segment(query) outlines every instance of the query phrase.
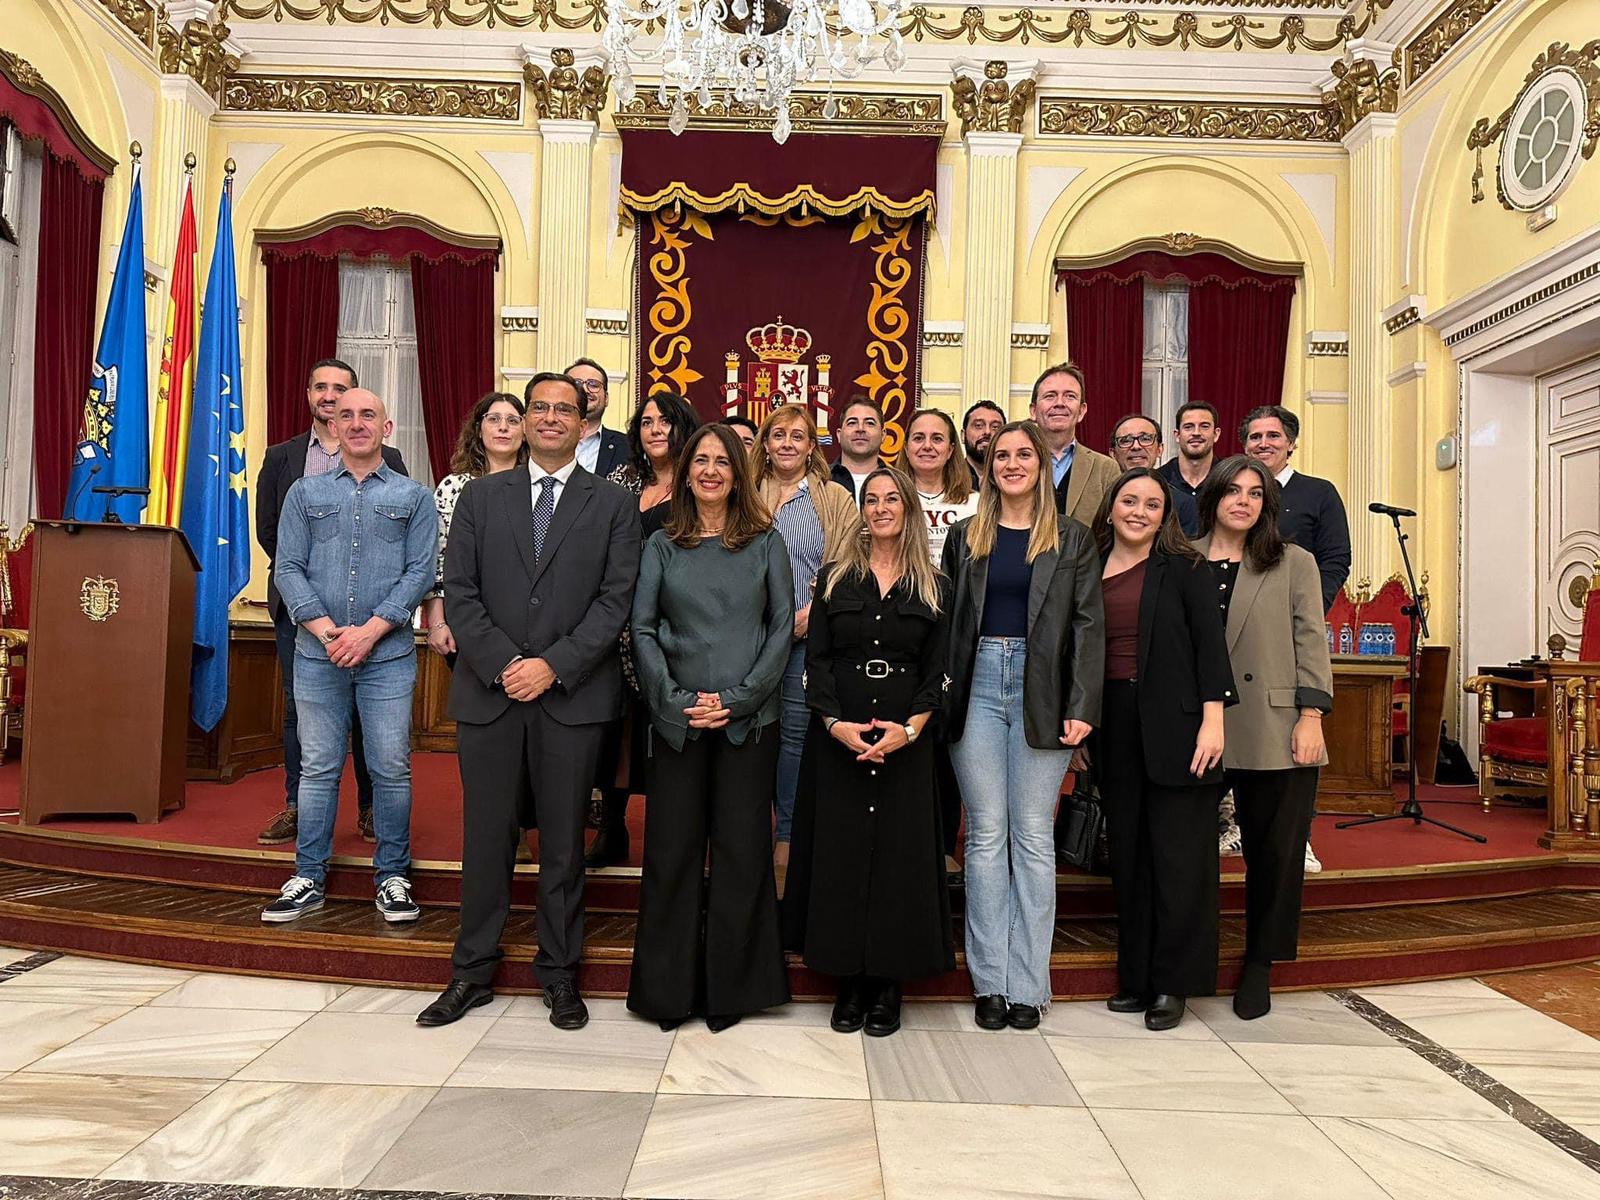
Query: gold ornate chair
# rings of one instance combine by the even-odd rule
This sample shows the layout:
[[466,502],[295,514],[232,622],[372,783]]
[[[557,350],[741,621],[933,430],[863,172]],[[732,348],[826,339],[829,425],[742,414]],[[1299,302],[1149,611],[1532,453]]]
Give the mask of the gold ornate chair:
[[[1479,783],[1484,809],[1488,812],[1496,795],[1537,797],[1547,801],[1550,824],[1545,843],[1600,840],[1600,668],[1600,565],[1598,561],[1586,597],[1578,661],[1565,659],[1566,641],[1559,633],[1549,639],[1550,657],[1515,669],[1521,678],[1498,675],[1475,675],[1464,683],[1465,690],[1479,697]],[[1534,715],[1507,715],[1510,696],[1521,697],[1524,710],[1531,704]]]
[[24,718],[26,661],[27,657],[29,590],[31,586],[31,548],[27,545],[34,527],[29,522],[14,542],[10,537],[8,525],[0,522],[0,765],[4,764],[13,732],[20,736]]

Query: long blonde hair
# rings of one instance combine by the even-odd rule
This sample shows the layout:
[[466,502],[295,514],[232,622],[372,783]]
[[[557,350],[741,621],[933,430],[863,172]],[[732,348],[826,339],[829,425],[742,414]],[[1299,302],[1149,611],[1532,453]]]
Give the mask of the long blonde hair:
[[[895,556],[896,584],[908,582],[912,594],[936,615],[940,610],[938,579],[940,574],[931,562],[928,540],[928,524],[915,487],[910,478],[894,468],[881,467],[867,475],[862,490],[863,504],[873,481],[881,477],[892,481],[902,500],[904,521]],[[822,593],[825,601],[829,599],[837,582],[846,577],[862,581],[872,578],[870,559],[871,537],[863,515],[857,536],[848,541],[839,561],[831,565]]]
[[971,519],[967,534],[968,547],[973,558],[984,558],[992,553],[995,545],[1001,506],[1001,496],[995,477],[995,452],[1001,438],[1012,433],[1022,433],[1033,446],[1039,462],[1039,474],[1034,495],[1034,508],[1026,557],[1030,564],[1041,554],[1059,548],[1059,521],[1050,469],[1051,457],[1041,431],[1034,421],[1008,422],[992,439],[985,457],[977,511]]
[[759,428],[755,445],[750,455],[753,481],[758,484],[769,476],[772,470],[766,447],[768,432],[779,423],[801,424],[807,433],[812,447],[806,463],[805,476],[825,480],[830,479],[830,468],[820,446],[819,433],[810,415],[803,406],[796,404],[776,406],[762,422]]

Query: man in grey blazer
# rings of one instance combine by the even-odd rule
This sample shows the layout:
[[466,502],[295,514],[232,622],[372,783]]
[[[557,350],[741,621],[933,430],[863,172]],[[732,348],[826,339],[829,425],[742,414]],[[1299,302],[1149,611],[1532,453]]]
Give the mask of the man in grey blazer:
[[1058,511],[1090,527],[1106,491],[1121,473],[1113,459],[1077,442],[1077,428],[1088,410],[1085,375],[1080,367],[1070,361],[1048,366],[1034,382],[1029,414],[1042,431],[1051,459],[1052,478]]
[[452,958],[452,982],[417,1019],[422,1025],[446,1025],[491,998],[520,830],[536,805],[540,833],[535,974],[557,1028],[579,1029],[589,1017],[575,984],[583,937],[583,823],[605,724],[620,717],[624,698],[617,642],[630,612],[641,552],[641,527],[635,499],[624,489],[583,470],[574,458],[585,415],[582,388],[566,374],[540,373],[529,382],[525,427],[531,457],[526,469],[484,476],[469,483],[458,500],[446,549],[444,587],[447,616],[458,645],[448,713],[458,723],[458,750],[464,792],[461,926]]

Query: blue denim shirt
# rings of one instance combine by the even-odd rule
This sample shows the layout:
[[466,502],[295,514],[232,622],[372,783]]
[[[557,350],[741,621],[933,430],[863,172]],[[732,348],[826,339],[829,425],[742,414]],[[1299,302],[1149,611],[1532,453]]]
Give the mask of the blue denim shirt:
[[432,492],[420,483],[398,474],[385,463],[361,482],[342,464],[330,474],[299,479],[290,488],[280,517],[275,571],[279,590],[292,620],[302,627],[297,634],[296,652],[310,658],[326,657],[325,647],[303,625],[324,615],[340,626],[359,626],[376,614],[396,627],[377,642],[368,661],[380,661],[413,653],[412,614],[434,579],[438,521]]

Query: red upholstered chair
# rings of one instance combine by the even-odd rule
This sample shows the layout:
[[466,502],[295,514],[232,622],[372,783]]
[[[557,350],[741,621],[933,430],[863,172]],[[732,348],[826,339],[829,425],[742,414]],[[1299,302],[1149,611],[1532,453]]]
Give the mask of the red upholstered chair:
[[14,542],[5,523],[0,523],[0,764],[4,764],[13,732],[20,736],[24,714],[32,555],[31,541],[32,523],[27,524]]
[[[1513,679],[1490,675],[1471,676],[1463,686],[1480,698],[1479,791],[1486,812],[1497,794],[1545,797],[1550,810],[1552,839],[1562,834],[1583,835],[1600,830],[1600,733],[1597,709],[1600,705],[1600,565],[1598,561],[1586,596],[1578,662],[1564,658],[1565,639],[1558,635],[1550,638],[1550,659],[1532,665],[1529,679]],[[1504,715],[1497,697],[1511,691],[1533,699],[1535,716]]]

